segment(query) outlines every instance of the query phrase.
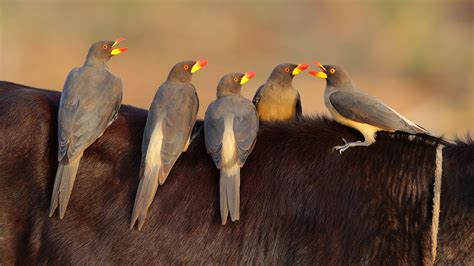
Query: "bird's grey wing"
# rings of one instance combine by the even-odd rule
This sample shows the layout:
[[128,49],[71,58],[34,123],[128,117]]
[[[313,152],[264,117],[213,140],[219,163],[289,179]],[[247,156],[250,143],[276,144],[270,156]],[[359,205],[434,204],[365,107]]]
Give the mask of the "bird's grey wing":
[[118,118],[119,110],[120,109],[123,96],[123,86],[122,82],[120,78],[116,77],[115,80],[114,87],[114,91],[118,92],[117,93],[117,95],[115,98],[115,103],[113,107],[113,111],[108,123],[107,127],[109,126]]
[[410,121],[405,120],[402,116],[376,98],[357,91],[337,91],[330,94],[329,99],[332,106],[344,117],[357,122],[369,124],[388,131],[393,131],[398,130],[410,133],[418,133],[418,127]]
[[162,123],[163,138],[163,142],[161,150],[161,158],[163,165],[163,179],[159,181],[161,185],[165,180],[171,169],[176,161],[182,153],[185,146],[189,139],[196,120],[197,112],[197,99],[194,88],[190,87],[180,92],[177,90],[171,89],[171,93],[180,93],[176,97],[182,99],[177,101],[180,105],[167,105],[168,107],[164,110],[165,116]]
[[224,118],[217,113],[217,103],[213,102],[208,108],[205,115],[204,124],[204,128],[205,142],[207,153],[210,154],[217,168],[220,169],[222,144],[223,137],[223,133],[225,129]]
[[70,137],[72,132],[72,123],[74,119],[76,110],[78,106],[79,102],[79,98],[75,96],[74,85],[78,76],[80,72],[79,68],[74,68],[76,69],[71,70],[64,84],[60,99],[58,114],[58,161],[61,161],[65,155],[67,151]]
[[[191,132],[190,143],[192,143],[195,138],[199,135],[203,128],[203,124],[202,123],[198,125],[194,122],[193,127]],[[194,107],[195,107],[194,111],[193,120],[196,121],[199,108],[199,99],[196,90],[194,92],[195,102]]]
[[252,151],[256,141],[256,137],[258,132],[259,126],[259,121],[257,113],[254,106],[250,104],[243,104],[239,106],[239,110],[235,112],[233,127],[235,137],[238,149],[239,161],[239,165],[241,168]]
[[256,92],[254,96],[252,101],[255,106],[257,106],[260,100],[262,92],[263,92],[263,87],[264,89],[265,84],[264,84],[260,86]]
[[114,76],[110,75],[99,82],[86,82],[89,93],[74,94],[67,102],[75,103],[70,107],[74,111],[64,113],[60,119],[70,119],[69,129],[70,135],[68,141],[67,154],[69,158],[73,158],[77,155],[80,154],[98,138],[101,136],[114,117],[114,109],[118,108],[122,93],[120,88],[116,87]]
[[297,92],[297,96],[295,110],[296,119],[300,119],[302,116],[302,109],[301,98],[299,92]]

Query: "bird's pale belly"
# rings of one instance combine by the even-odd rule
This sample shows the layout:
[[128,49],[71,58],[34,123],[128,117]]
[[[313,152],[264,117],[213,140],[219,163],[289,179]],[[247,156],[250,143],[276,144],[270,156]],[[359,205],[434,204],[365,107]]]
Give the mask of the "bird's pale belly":
[[332,107],[328,107],[328,109],[331,113],[334,119],[339,123],[346,126],[353,128],[357,130],[362,134],[364,135],[365,140],[374,140],[375,142],[375,133],[379,131],[384,130],[380,128],[369,124],[357,122],[344,117],[341,115],[335,110]]
[[267,121],[284,121],[293,119],[296,115],[295,104],[296,99],[290,100],[292,99],[287,99],[280,101],[264,100],[262,99],[257,106],[257,110],[260,120]]

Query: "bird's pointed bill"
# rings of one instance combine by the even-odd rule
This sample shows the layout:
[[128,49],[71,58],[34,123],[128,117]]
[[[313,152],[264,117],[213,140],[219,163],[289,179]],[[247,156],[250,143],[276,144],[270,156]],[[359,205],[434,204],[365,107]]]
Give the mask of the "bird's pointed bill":
[[254,72],[247,72],[242,78],[240,84],[242,85],[244,84],[254,77],[257,74]]
[[303,71],[307,69],[308,68],[308,64],[300,64],[292,71],[292,75],[295,76],[299,74]]
[[116,39],[113,45],[111,46],[114,47],[120,43],[126,40],[125,38],[121,37],[117,39]]
[[325,72],[327,72],[327,69],[319,62],[316,61],[312,63],[317,66],[323,70]]
[[[122,53],[128,50],[128,48],[124,47],[118,47],[120,48],[115,48],[110,51],[110,55],[114,56]],[[117,39],[116,39],[112,46],[112,48],[116,46],[120,43],[127,39],[121,37]]]
[[206,65],[208,62],[208,61],[204,59],[200,59],[202,60],[199,60],[195,63],[191,69],[191,73],[195,73],[196,72]]
[[327,75],[326,73],[321,71],[316,71],[312,70],[307,72],[312,75],[323,79],[327,79]]

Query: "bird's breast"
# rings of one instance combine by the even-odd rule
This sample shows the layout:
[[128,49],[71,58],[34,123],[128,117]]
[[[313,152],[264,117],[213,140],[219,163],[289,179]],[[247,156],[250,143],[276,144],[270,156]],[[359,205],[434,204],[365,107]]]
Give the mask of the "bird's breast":
[[257,111],[261,120],[268,121],[283,121],[290,120],[294,118],[296,114],[296,110],[297,92],[294,90],[281,90],[277,91],[273,91],[263,94],[257,106]]

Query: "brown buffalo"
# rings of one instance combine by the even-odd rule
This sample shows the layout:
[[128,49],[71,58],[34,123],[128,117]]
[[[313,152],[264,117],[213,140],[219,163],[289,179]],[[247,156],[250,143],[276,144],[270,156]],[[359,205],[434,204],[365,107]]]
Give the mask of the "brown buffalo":
[[[357,132],[325,118],[306,118],[298,122],[262,125],[255,148],[242,171],[241,196],[241,220],[224,226],[220,224],[218,192],[219,174],[205,150],[203,135],[199,133],[187,152],[180,157],[165,185],[159,188],[147,222],[141,232],[128,228],[138,180],[142,134],[147,111],[124,105],[117,121],[110,126],[102,137],[86,151],[80,165],[69,207],[64,219],[48,218],[48,209],[57,163],[56,113],[58,106],[59,92],[36,89],[8,82],[0,82],[0,264],[129,264],[134,263],[159,264],[182,263],[197,264],[299,264],[342,265],[355,264],[378,265],[408,265],[429,263],[431,256],[431,230],[436,147],[443,141],[425,136],[409,137],[403,134],[379,134],[377,142],[369,147],[351,149],[340,155],[331,148],[341,144],[341,137],[351,140],[362,138]],[[465,142],[445,145],[444,152],[439,239],[437,259],[438,264],[474,264],[474,143],[469,139]]]

